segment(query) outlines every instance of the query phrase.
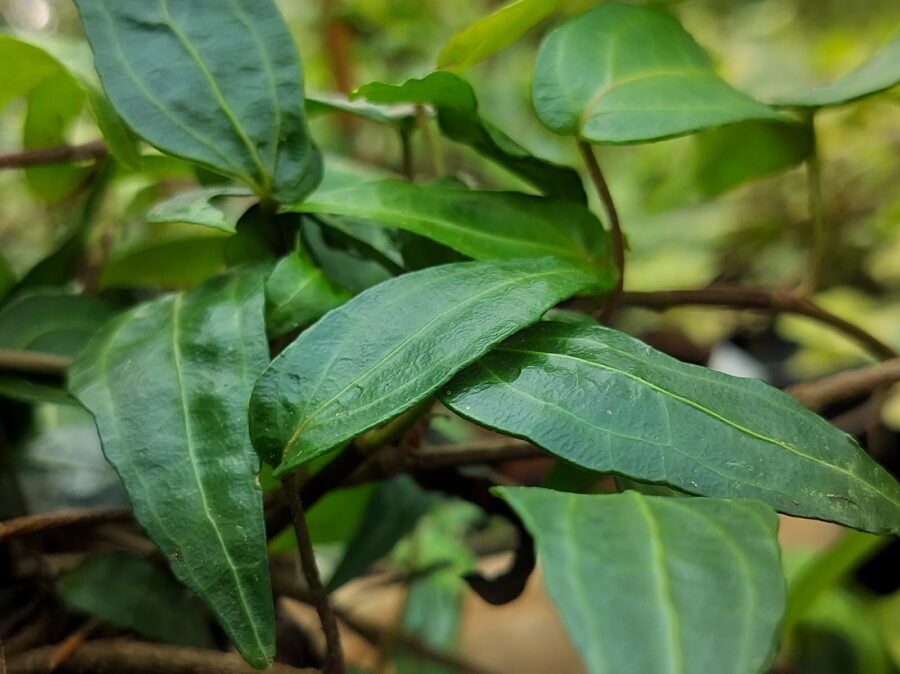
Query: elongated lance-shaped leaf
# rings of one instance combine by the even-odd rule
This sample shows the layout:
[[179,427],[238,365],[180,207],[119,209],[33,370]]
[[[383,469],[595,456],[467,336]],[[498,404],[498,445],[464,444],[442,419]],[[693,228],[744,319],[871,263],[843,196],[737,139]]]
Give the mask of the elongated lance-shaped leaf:
[[57,586],[60,596],[67,605],[105,623],[134,631],[147,637],[169,643],[202,648],[213,648],[215,644],[207,616],[199,606],[170,575],[150,561],[121,552],[115,552],[90,557],[61,578]]
[[806,89],[795,87],[789,92],[774,98],[773,104],[788,107],[815,108],[835,106],[851,102],[886,91],[900,83],[900,28],[890,38],[870,59],[854,70],[830,83]]
[[590,674],[760,674],[774,657],[777,630],[785,607],[785,587],[776,535],[778,522],[775,512],[759,501],[645,496],[632,491],[616,495],[578,495],[536,488],[497,488],[498,493],[511,504],[535,538],[547,589]]
[[628,143],[653,141],[747,120],[782,119],[776,111],[735,90],[716,75],[709,57],[670,14],[645,6],[606,3],[566,22],[547,36],[539,50],[532,90],[534,108],[543,124],[556,133],[575,136],[592,143]]
[[162,151],[188,159],[244,181],[262,196],[289,204],[300,200],[312,190],[321,178],[321,159],[309,135],[305,120],[303,80],[299,57],[286,25],[272,0],[77,0],[77,5],[103,86],[114,107],[135,132]]
[[264,460],[275,467],[278,476],[325,453],[352,438],[392,418],[429,396],[453,375],[509,335],[538,320],[545,311],[566,297],[597,287],[594,279],[570,264],[552,257],[529,260],[489,261],[449,264],[404,275],[374,286],[328,314],[304,332],[276,358],[258,380],[250,402],[250,429],[254,445]]
[[246,660],[256,667],[266,667],[274,653],[274,611],[268,570],[261,490],[257,482],[259,463],[248,438],[246,409],[253,383],[268,363],[268,347],[264,330],[263,269],[247,267],[213,279],[185,294],[169,295],[140,306],[109,323],[91,341],[70,369],[70,390],[95,417],[105,455],[121,477],[138,521],[165,555],[177,577],[207,603]]
[[292,207],[297,211],[361,217],[428,237],[475,259],[540,257],[552,255],[592,272],[604,283],[611,284],[614,276],[608,235],[596,217],[585,206],[569,201],[548,199],[519,193],[468,190],[435,185],[420,186],[401,181],[386,180],[371,182],[314,195],[310,200]]
[[696,495],[758,498],[787,514],[829,520],[875,533],[900,532],[900,485],[847,435],[781,392],[757,380],[739,378],[679,362],[622,333],[604,327],[545,321],[503,343],[441,390],[445,404],[474,421],[532,441],[568,461],[590,470],[619,473],[643,481],[664,483]]
[[405,103],[432,106],[436,112],[438,123],[442,133],[453,141],[467,145],[483,156],[512,172],[548,196],[563,198],[583,203],[588,202],[579,173],[571,168],[553,163],[530,154],[526,149],[493,124],[482,118],[478,111],[478,102],[473,88],[468,82],[453,73],[438,71],[419,79],[409,79],[400,86],[376,82],[362,86],[353,94],[382,105]]

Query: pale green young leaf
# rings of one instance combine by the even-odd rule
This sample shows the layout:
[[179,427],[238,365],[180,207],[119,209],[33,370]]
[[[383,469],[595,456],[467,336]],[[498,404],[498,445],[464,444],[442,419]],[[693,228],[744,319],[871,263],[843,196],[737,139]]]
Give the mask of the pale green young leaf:
[[251,204],[252,193],[245,188],[234,186],[215,186],[191,190],[177,195],[155,205],[147,214],[147,221],[153,223],[165,223],[180,222],[204,226],[230,233],[235,233],[237,222]]

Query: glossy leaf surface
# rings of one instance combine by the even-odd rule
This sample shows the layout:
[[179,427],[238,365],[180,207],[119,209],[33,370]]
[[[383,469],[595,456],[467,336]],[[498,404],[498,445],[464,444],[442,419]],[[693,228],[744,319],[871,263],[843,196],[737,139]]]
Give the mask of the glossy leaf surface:
[[261,490],[256,478],[259,465],[247,435],[247,405],[252,385],[269,360],[263,315],[263,269],[245,269],[218,277],[186,294],[169,295],[139,306],[111,322],[92,339],[70,370],[70,390],[94,416],[107,460],[116,468],[129,495],[135,516],[169,561],[175,575],[207,603],[247,661],[260,668],[270,662],[274,651],[274,612],[269,577]]
[[538,320],[545,311],[559,301],[595,286],[595,280],[568,263],[552,258],[528,260],[492,261],[450,264],[400,276],[369,289],[327,315],[303,333],[275,359],[255,385],[250,407],[250,431],[257,451],[280,475],[317,457],[361,433],[391,419],[430,395],[453,375],[510,334]]
[[527,150],[497,127],[480,116],[475,92],[468,82],[451,73],[438,71],[420,79],[411,79],[400,85],[392,85],[376,82],[360,87],[355,94],[376,103],[384,104],[405,102],[431,106],[435,109],[441,132],[453,141],[467,145],[483,156],[504,167],[547,195],[585,203],[587,199],[580,176],[574,169],[556,164],[532,155]]
[[900,485],[850,437],[785,394],[757,380],[743,379],[679,362],[622,333],[599,326],[544,322],[505,342],[442,389],[444,404],[477,422],[532,441],[568,461],[593,471],[618,473],[643,481],[664,483],[697,495],[757,498],[788,514],[829,520],[873,532],[900,532]]
[[608,236],[597,218],[586,208],[573,202],[547,199],[518,193],[467,190],[435,185],[422,186],[400,181],[387,180],[371,182],[315,195],[308,201],[292,207],[297,211],[364,217],[432,239],[475,259],[539,257],[553,255],[595,273],[606,283],[612,283],[613,269]]
[[889,41],[885,44],[866,62],[851,72],[830,83],[806,89],[798,88],[775,99],[773,103],[780,106],[814,108],[835,106],[847,103],[880,93],[900,83],[900,30],[897,30]]
[[532,90],[534,108],[542,122],[555,133],[577,136],[592,143],[628,143],[653,141],[747,120],[780,119],[775,111],[732,88],[715,74],[709,57],[671,15],[646,6],[606,3],[566,22],[545,38],[538,55]]
[[262,195],[288,204],[300,200],[314,188],[321,176],[320,157],[310,139],[305,120],[302,72],[295,45],[272,0],[194,0],[185,3],[168,0],[80,0],[76,2],[104,89],[116,110],[141,137],[165,152],[192,160],[245,182]]
[[207,188],[203,188],[182,193],[155,205],[147,214],[147,221],[154,223],[163,223],[180,222],[204,226],[231,233],[236,231],[235,227],[240,217],[250,205],[251,192],[244,188],[231,186],[218,186]]
[[330,281],[302,247],[298,247],[294,252],[284,257],[276,264],[265,285],[267,326],[270,336],[277,336],[308,325],[316,320],[328,311],[350,299],[350,293]]
[[66,604],[103,622],[121,628],[132,630],[146,637],[164,642],[199,648],[213,648],[215,643],[204,613],[173,578],[148,560],[121,553],[110,553],[90,557],[60,579],[57,587],[60,596]]
[[497,488],[498,493],[517,511],[534,537],[543,567],[546,587],[590,673],[640,672],[644,674],[759,674],[774,657],[776,635],[785,605],[785,587],[776,535],[779,520],[771,509],[757,501],[642,496],[635,491],[616,495],[579,495],[534,488]]

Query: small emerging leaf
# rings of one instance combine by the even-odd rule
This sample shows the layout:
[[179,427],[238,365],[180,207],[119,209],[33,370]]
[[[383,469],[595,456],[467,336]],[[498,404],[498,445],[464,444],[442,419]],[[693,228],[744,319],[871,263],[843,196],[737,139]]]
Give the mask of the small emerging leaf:
[[677,361],[624,334],[604,327],[544,321],[508,340],[458,376],[443,390],[442,401],[460,414],[486,426],[528,439],[566,460],[589,470],[618,473],[647,482],[663,483],[697,495],[757,498],[788,514],[829,520],[876,533],[900,532],[900,484],[865,453],[853,439],[782,392],[756,380],[738,378]]
[[547,127],[556,133],[576,136],[591,143],[630,143],[654,141],[747,120],[781,120],[776,111],[735,90],[716,75],[709,57],[670,14],[645,6],[606,3],[567,21],[548,35],[542,44],[538,55],[532,91],[533,104],[538,116]]
[[558,608],[565,625],[591,674],[633,673],[650,674],[755,674],[764,671],[775,655],[777,632],[785,606],[785,587],[777,538],[778,519],[772,510],[756,501],[642,496],[634,491],[616,495],[577,495],[536,488],[497,488],[497,492],[516,510],[535,539],[549,595]]
[[[245,188],[230,186],[217,186],[188,191],[175,196],[154,206],[147,214],[147,221],[153,223],[167,223],[178,222],[201,225],[234,234],[237,222],[249,206],[252,193]],[[228,202],[239,201],[237,205]]]
[[510,334],[538,320],[547,309],[572,295],[596,287],[595,280],[570,264],[551,257],[530,260],[488,261],[451,264],[410,273],[374,286],[330,313],[305,331],[272,362],[255,386],[250,406],[250,430],[257,451],[280,475],[330,451],[350,439],[398,415],[430,395],[450,377]]

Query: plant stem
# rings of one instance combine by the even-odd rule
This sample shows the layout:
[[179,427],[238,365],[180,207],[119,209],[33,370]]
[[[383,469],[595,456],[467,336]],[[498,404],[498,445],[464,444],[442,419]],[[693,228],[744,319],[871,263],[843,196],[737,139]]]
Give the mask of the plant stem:
[[591,145],[583,141],[578,141],[578,147],[593,183],[600,197],[610,223],[613,248],[614,261],[618,270],[618,276],[616,285],[601,314],[601,320],[608,322],[614,313],[619,303],[624,285],[625,265],[625,242],[617,210],[607,183]]
[[84,161],[103,159],[108,153],[108,149],[104,141],[98,140],[80,145],[52,147],[16,152],[0,155],[0,169],[17,169],[35,166],[64,163],[72,163]]
[[828,261],[830,247],[829,234],[825,221],[821,187],[821,164],[818,149],[818,142],[815,127],[815,111],[810,111],[807,116],[807,122],[811,139],[811,151],[806,163],[809,213],[813,226],[813,240],[805,289],[806,294],[812,294],[820,287]]
[[422,133],[422,136],[431,159],[435,179],[444,175],[444,166],[443,157],[437,140],[432,130],[429,118],[426,109],[423,105],[415,105],[417,121]]
[[0,370],[7,370],[27,374],[48,375],[62,377],[71,363],[71,359],[50,354],[28,351],[0,348]]
[[283,480],[283,488],[293,520],[294,528],[296,534],[302,569],[315,604],[326,640],[326,657],[324,670],[326,674],[344,674],[345,666],[339,631],[336,618],[320,576],[300,494],[299,476],[297,471],[290,471]]
[[830,403],[851,398],[889,387],[900,381],[900,359],[895,358],[875,365],[843,372],[818,380],[802,383],[791,387],[785,390],[812,411],[819,411]]
[[96,509],[76,509],[43,514],[31,515],[0,522],[0,542],[22,535],[27,535],[60,528],[76,528],[80,526],[91,526],[101,524],[127,522],[133,518],[131,510],[127,508],[98,508]]
[[900,356],[894,349],[860,327],[829,312],[797,292],[721,286],[701,289],[645,292],[623,292],[622,299],[623,304],[659,309],[691,305],[716,306],[737,309],[750,309],[792,313],[805,316],[832,327],[854,339],[864,346],[874,355],[883,360],[891,359]]
[[401,144],[402,158],[402,170],[403,174],[409,182],[415,182],[415,166],[412,142],[412,134],[410,129],[407,128],[399,132],[399,136]]
[[1,420],[0,423],[0,470],[5,473],[18,514],[26,516],[29,510],[26,498],[19,481],[18,474],[6,432]]

